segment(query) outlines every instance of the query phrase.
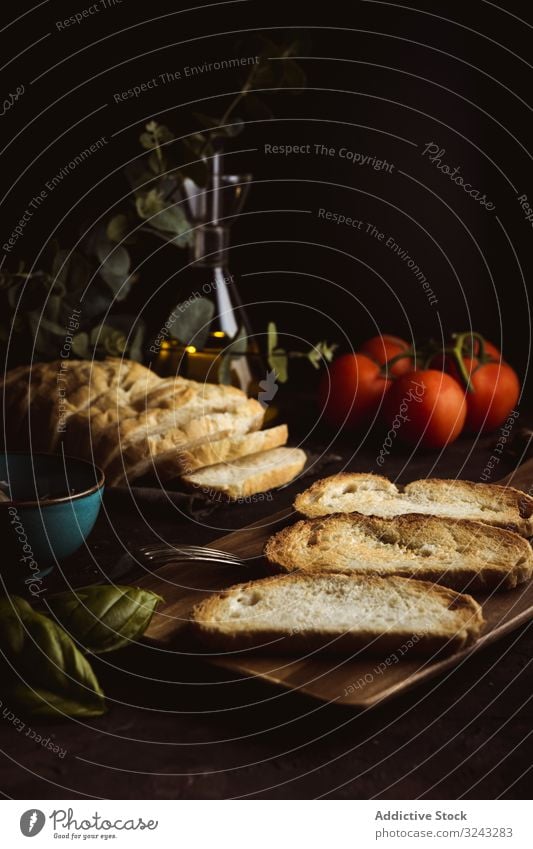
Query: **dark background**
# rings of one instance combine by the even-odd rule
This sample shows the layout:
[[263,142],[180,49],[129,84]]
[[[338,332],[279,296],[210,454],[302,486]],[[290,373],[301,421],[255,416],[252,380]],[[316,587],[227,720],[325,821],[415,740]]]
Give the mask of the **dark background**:
[[[63,180],[36,213],[6,264],[12,269],[21,258],[39,267],[39,253],[53,233],[68,248],[82,231],[129,191],[120,168],[140,151],[138,137],[144,122],[154,116],[180,136],[198,129],[192,114],[196,109],[222,114],[247,69],[214,71],[157,88],[127,102],[115,104],[112,95],[167,71],[252,53],[259,31],[279,40],[304,35],[308,43],[302,65],[308,76],[308,89],[297,96],[285,90],[266,95],[277,119],[248,125],[233,144],[235,150],[257,148],[231,158],[255,176],[245,212],[233,231],[232,268],[240,277],[244,301],[281,301],[253,307],[249,312],[259,333],[273,317],[282,330],[313,343],[324,337],[348,347],[381,330],[406,336],[436,336],[473,327],[503,347],[505,356],[525,377],[530,349],[530,313],[526,290],[532,261],[531,224],[525,221],[516,196],[533,193],[530,146],[531,30],[527,3],[510,3],[500,10],[490,3],[420,2],[416,11],[375,2],[319,4],[239,2],[196,4],[194,9],[161,0],[146,5],[126,0],[60,32],[54,22],[91,4],[47,2],[5,29],[1,92],[6,95],[23,82],[27,92],[0,121],[5,150],[2,154],[2,236],[7,238],[32,196],[78,152],[104,134],[111,142]],[[132,303],[156,329],[188,281],[178,275],[165,284],[149,309],[144,306],[155,289],[186,262],[186,252],[162,245],[156,257],[143,265]],[[439,302],[433,307],[405,263],[367,233],[317,219],[320,207],[372,222],[405,249],[425,274]],[[355,165],[337,157],[264,155],[264,144],[316,143],[377,156],[394,164],[393,174]],[[484,209],[420,154],[429,141],[445,149],[444,160],[496,204],[494,212]],[[136,260],[160,245],[148,237]],[[16,13],[12,7],[3,16],[7,25]],[[19,15],[30,5],[16,7]]]

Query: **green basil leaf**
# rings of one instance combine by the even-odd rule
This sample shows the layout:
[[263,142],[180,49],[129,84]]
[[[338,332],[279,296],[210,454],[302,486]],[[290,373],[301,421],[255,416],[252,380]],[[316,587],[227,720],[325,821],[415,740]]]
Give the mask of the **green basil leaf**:
[[49,597],[46,603],[47,607],[62,626],[85,650],[98,654],[109,652],[128,645],[141,637],[149,624],[156,606],[162,600],[160,596],[138,588],[125,586],[91,586]]
[[6,664],[3,677],[7,693],[19,709],[29,713],[43,715],[56,715],[58,711],[68,715],[83,717],[98,716],[105,712],[104,695],[89,662],[78,649],[68,634],[48,617],[37,612],[23,599],[13,596],[0,601],[0,655]]
[[102,706],[95,704],[84,704],[78,700],[69,698],[41,687],[27,686],[18,682],[12,687],[7,689],[8,698],[13,707],[28,716],[53,716],[57,718],[57,714],[84,719],[100,716],[106,711],[102,700]]

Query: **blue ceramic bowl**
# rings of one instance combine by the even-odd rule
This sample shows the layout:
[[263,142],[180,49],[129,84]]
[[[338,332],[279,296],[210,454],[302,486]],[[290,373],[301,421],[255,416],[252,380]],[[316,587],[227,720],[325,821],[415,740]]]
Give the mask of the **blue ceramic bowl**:
[[3,483],[2,490],[13,500],[0,502],[0,544],[2,551],[2,574],[8,584],[23,583],[36,595],[40,579],[51,571],[56,562],[72,554],[81,547],[94,526],[100,509],[104,486],[104,473],[88,462],[75,458],[49,454],[9,452],[0,455],[0,479]]

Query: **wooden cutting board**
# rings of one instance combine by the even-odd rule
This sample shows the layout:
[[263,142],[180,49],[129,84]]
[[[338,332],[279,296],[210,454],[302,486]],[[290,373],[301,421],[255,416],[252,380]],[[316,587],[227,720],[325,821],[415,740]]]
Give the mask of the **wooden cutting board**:
[[[294,689],[321,700],[364,708],[372,706],[460,663],[463,659],[518,627],[533,617],[533,580],[515,590],[486,597],[477,596],[488,624],[481,638],[471,648],[446,657],[429,659],[409,658],[409,653],[385,666],[379,657],[356,659],[315,656],[304,658],[253,656],[249,654],[207,657],[210,662],[233,672],[237,678],[244,679],[256,676],[285,688]],[[244,568],[225,567],[191,563],[183,565],[169,563],[141,580],[140,585],[161,595],[165,600],[155,614],[146,635],[151,642],[180,654],[198,651],[187,637],[187,623],[191,607],[210,593],[222,590],[235,583],[263,576],[268,573],[261,554],[267,537],[295,519],[293,510],[288,509],[223,537],[212,543],[213,547],[235,553],[246,559],[248,565]],[[529,460],[501,482],[533,493],[533,460]]]

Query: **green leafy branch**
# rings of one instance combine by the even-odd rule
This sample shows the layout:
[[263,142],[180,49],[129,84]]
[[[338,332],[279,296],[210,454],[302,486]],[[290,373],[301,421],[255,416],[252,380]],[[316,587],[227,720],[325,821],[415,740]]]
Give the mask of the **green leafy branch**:
[[[0,307],[5,318],[1,325],[0,340],[6,343],[11,326],[14,333],[14,341],[27,353],[29,349],[28,340],[33,339],[36,359],[47,360],[58,358],[68,338],[68,354],[81,358],[128,355],[134,359],[141,359],[145,325],[132,314],[108,314],[111,306],[125,301],[136,278],[130,271],[131,262],[128,252],[115,245],[106,234],[105,228],[101,227],[90,233],[77,250],[68,252],[55,241],[50,243],[44,262],[44,268],[34,272],[26,270],[25,263],[20,263],[15,271],[3,270],[0,274]],[[107,314],[104,322],[101,317]]]
[[[198,297],[191,301],[177,305],[170,315],[166,323],[169,338],[173,339],[186,348],[192,346],[198,351],[204,350],[209,336],[209,326],[214,313],[214,305],[208,298]],[[268,350],[267,360],[270,368],[276,375],[276,379],[281,383],[287,382],[289,375],[289,361],[297,359],[308,360],[315,370],[332,361],[337,345],[321,341],[306,351],[288,351],[278,346],[278,335],[275,323],[270,321],[267,328]],[[218,383],[231,383],[231,367],[234,360],[246,355],[248,351],[248,339],[244,328],[240,328],[222,351],[218,371]]]
[[276,372],[277,380],[281,383],[285,383],[289,378],[289,361],[292,359],[301,359],[308,360],[315,369],[319,369],[324,364],[332,361],[335,351],[339,345],[335,344],[330,344],[325,341],[321,341],[307,351],[288,351],[278,346],[278,335],[276,326],[274,322],[270,322],[267,329],[268,339],[268,364],[272,370]]
[[[299,41],[277,44],[261,34],[252,46],[258,58],[249,71],[238,93],[219,116],[194,111],[193,117],[201,129],[179,140],[168,127],[153,120],[147,123],[139,138],[140,144],[147,154],[126,166],[125,175],[133,191],[133,203],[126,212],[122,211],[113,217],[107,228],[108,236],[117,243],[132,237],[132,232],[150,234],[182,248],[191,243],[190,225],[181,206],[183,199],[183,182],[187,177],[200,187],[205,186],[208,171],[206,165],[221,140],[234,138],[244,130],[245,122],[239,111],[252,120],[271,120],[273,113],[267,102],[256,94],[256,90],[276,91],[285,88],[296,94],[306,86],[306,78],[303,69],[291,58],[304,48]],[[241,48],[250,50],[250,44]]]
[[205,130],[192,136],[184,143],[195,156],[202,157],[213,155],[215,148],[215,142],[219,139],[235,137],[241,133],[245,126],[244,121],[240,116],[233,118],[239,107],[243,108],[244,114],[253,120],[271,120],[274,116],[267,102],[259,97],[256,91],[290,89],[292,94],[298,94],[306,85],[306,74],[292,57],[305,50],[300,40],[296,40],[288,44],[279,44],[260,34],[256,45],[258,62],[253,65],[239,92],[229,104],[220,118],[195,111],[194,116]]
[[[73,312],[82,306],[78,329],[74,329],[69,355],[81,358],[99,358],[110,355],[142,359],[145,328],[142,321],[127,312],[119,314],[115,306],[126,300],[137,277],[133,274],[129,248],[146,234],[183,249],[192,243],[192,230],[182,205],[184,179],[190,178],[200,187],[205,185],[208,161],[220,139],[231,139],[245,128],[244,116],[254,120],[270,120],[274,115],[267,102],[259,97],[257,91],[272,92],[285,88],[296,94],[306,85],[305,74],[293,57],[306,48],[299,42],[278,44],[261,34],[255,43],[248,41],[239,48],[242,52],[255,53],[260,59],[250,67],[238,93],[218,116],[193,113],[201,130],[178,140],[168,127],[151,119],[138,137],[144,154],[129,164],[124,172],[131,189],[131,199],[106,222],[96,225],[75,251],[68,252],[55,241],[50,241],[41,269],[29,272],[23,262],[13,271],[0,272],[0,341],[5,347],[10,334],[14,359],[24,362],[29,352],[28,340],[33,340],[35,356],[43,361],[59,357],[67,335],[71,334]],[[236,338],[232,343],[231,357],[242,355]],[[227,361],[221,367],[223,377],[227,376]]]

